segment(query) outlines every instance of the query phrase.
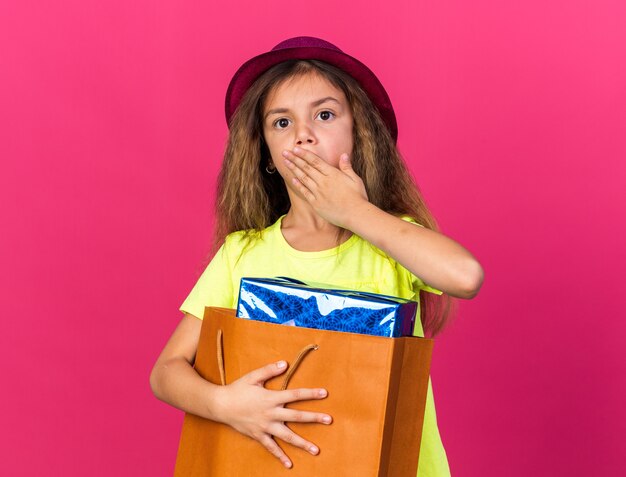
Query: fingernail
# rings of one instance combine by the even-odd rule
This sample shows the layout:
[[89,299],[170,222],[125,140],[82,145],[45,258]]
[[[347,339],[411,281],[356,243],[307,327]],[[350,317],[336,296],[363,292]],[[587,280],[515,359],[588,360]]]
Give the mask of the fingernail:
[[282,369],[286,367],[286,362],[284,361],[280,361],[276,363],[277,367]]
[[289,155],[289,151],[285,150],[282,153],[282,154],[284,157],[288,157]]
[[322,422],[326,424],[330,424],[331,423],[331,419],[330,416],[326,416],[322,418]]
[[319,389],[319,396],[323,397],[327,396],[327,391],[325,389],[321,389],[320,391]]
[[286,468],[290,468],[292,467],[292,463],[289,461],[284,461],[283,463]]
[[316,454],[320,451],[319,450],[316,446],[311,446],[310,445],[309,450],[312,454]]
[[298,147],[295,147],[294,150],[294,152],[298,153],[299,152],[302,150]]

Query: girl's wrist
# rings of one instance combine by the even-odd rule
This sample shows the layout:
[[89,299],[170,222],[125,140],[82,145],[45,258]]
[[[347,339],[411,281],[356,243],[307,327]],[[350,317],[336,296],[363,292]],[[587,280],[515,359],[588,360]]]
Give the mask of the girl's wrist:
[[349,208],[349,213],[346,215],[344,223],[342,227],[349,230],[357,235],[360,235],[364,227],[368,227],[368,218],[373,213],[375,213],[381,210],[369,201],[365,200]]
[[209,382],[211,388],[209,394],[208,392],[209,398],[205,408],[208,415],[208,418],[214,421],[224,423],[228,420],[227,414],[229,398],[228,395],[228,386],[217,385]]

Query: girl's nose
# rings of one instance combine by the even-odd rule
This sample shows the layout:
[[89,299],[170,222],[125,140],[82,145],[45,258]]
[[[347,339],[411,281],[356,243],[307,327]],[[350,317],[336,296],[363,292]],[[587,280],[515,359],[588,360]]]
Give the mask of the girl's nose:
[[316,142],[315,136],[311,128],[306,124],[302,124],[297,128],[296,135],[296,145],[308,144],[312,144]]

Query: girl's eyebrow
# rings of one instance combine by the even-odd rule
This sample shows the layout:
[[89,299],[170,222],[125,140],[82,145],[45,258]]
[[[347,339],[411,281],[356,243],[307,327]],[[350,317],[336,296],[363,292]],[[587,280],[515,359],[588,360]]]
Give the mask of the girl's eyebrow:
[[[320,105],[328,101],[333,101],[339,105],[341,104],[338,100],[333,97],[329,96],[315,101],[310,104],[311,107],[315,107]],[[267,112],[264,117],[264,121],[269,115],[276,114],[289,112],[289,109],[283,108],[276,108]]]

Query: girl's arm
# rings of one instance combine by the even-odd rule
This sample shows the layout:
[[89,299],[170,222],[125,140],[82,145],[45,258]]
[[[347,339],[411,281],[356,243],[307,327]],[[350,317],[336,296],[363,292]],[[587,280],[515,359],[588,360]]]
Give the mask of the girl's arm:
[[472,298],[478,293],[483,281],[483,269],[472,254],[455,241],[438,232],[409,223],[380,209],[369,202],[363,182],[352,168],[347,154],[341,154],[338,168],[333,167],[312,152],[295,147],[293,151],[285,151],[285,164],[293,172],[292,182],[301,194],[320,216],[338,226],[348,229],[382,250],[430,286],[440,290],[449,295],[462,298]]
[[363,201],[352,208],[343,226],[382,250],[430,286],[440,290],[449,295],[460,298],[471,299],[478,293],[484,277],[483,270],[479,262],[460,244],[440,233],[424,227],[420,227],[387,213],[370,203]]
[[186,314],[168,341],[156,362],[150,376],[150,385],[156,397],[165,402],[186,412],[229,425],[238,431],[258,441],[287,467],[292,465],[288,457],[275,441],[274,436],[316,455],[319,451],[315,445],[296,434],[283,423],[288,422],[314,422],[330,424],[332,418],[326,414],[300,411],[284,408],[284,404],[291,402],[325,398],[328,392],[322,389],[299,389],[280,391],[268,390],[264,388],[265,381],[284,372],[287,368],[284,361],[273,363],[253,371],[227,386],[216,385],[205,380],[194,370],[193,365],[199,339],[202,321],[194,316]]

